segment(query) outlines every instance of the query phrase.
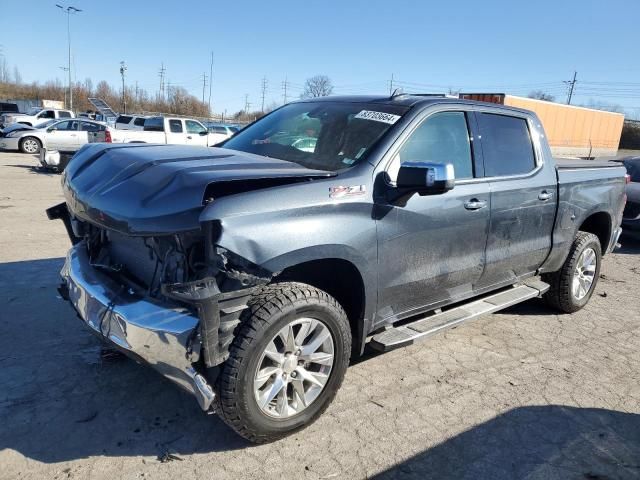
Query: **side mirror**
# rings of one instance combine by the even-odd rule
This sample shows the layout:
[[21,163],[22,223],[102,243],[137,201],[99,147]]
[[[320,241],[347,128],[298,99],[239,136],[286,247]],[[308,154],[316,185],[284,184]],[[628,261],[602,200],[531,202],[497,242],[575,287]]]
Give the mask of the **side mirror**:
[[57,130],[57,128],[55,127],[49,127],[47,130],[48,133],[50,133]]
[[443,193],[454,188],[455,180],[454,166],[450,163],[442,164],[419,162],[409,162],[401,164],[397,178],[397,188],[415,191],[421,195],[425,195]]
[[202,131],[200,131],[199,134],[200,136],[204,136],[208,135],[208,131],[206,130]]

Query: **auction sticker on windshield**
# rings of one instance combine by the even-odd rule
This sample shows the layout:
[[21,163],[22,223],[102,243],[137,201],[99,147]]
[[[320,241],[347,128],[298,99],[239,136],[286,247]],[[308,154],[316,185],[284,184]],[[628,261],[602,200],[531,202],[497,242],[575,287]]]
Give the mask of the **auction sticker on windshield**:
[[398,115],[375,111],[362,110],[353,118],[363,119],[381,122],[389,124],[395,124],[401,117]]

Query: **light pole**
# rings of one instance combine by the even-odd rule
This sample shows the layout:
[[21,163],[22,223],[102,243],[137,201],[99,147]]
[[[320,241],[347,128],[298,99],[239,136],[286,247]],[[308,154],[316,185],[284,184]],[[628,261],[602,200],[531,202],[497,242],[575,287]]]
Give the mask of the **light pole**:
[[73,99],[71,77],[71,49],[70,26],[70,17],[71,13],[78,13],[82,11],[82,10],[72,6],[67,6],[66,8],[59,4],[55,5],[67,14],[67,22],[68,44],[68,65],[67,69],[68,73],[69,100],[69,109],[73,111]]
[[123,109],[123,113],[126,114],[126,107],[125,86],[125,73],[127,69],[127,68],[124,61],[120,61],[120,72],[122,79],[122,97]]
[[[67,103],[67,90],[65,90],[64,97],[64,103],[66,109]],[[60,66],[59,68],[64,71],[68,71],[68,68],[66,67]]]

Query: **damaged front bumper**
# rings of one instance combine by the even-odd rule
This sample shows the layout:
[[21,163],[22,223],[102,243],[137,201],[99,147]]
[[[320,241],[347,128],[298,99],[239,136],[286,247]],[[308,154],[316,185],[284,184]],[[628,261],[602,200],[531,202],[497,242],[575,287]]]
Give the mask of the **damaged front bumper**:
[[63,281],[60,292],[74,306],[83,322],[95,333],[135,360],[149,365],[163,375],[194,395],[203,411],[209,410],[215,398],[213,389],[205,377],[194,366],[200,355],[200,342],[194,341],[198,334],[199,318],[186,309],[176,306],[172,308],[148,298],[137,295],[91,265],[85,246],[82,242],[77,244],[69,251],[61,274]]

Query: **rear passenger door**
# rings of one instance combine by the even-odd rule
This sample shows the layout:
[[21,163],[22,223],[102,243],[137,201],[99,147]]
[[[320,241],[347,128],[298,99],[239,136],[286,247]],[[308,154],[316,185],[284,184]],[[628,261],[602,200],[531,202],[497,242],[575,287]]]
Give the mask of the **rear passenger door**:
[[493,110],[476,112],[482,146],[486,178],[489,183],[491,194],[491,216],[486,252],[486,264],[477,288],[490,288],[514,282],[517,278],[535,272],[550,252],[557,198],[557,184],[555,168],[550,165],[544,165],[540,141],[540,130],[531,117],[510,112]]
[[168,130],[165,131],[167,144],[186,144],[186,138],[183,122],[183,120],[179,119],[168,119]]

